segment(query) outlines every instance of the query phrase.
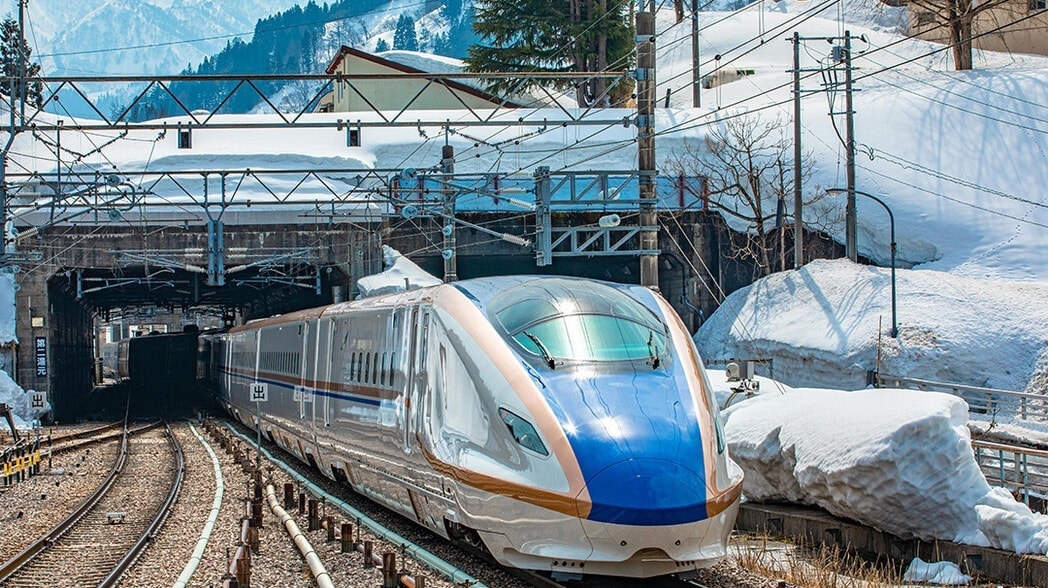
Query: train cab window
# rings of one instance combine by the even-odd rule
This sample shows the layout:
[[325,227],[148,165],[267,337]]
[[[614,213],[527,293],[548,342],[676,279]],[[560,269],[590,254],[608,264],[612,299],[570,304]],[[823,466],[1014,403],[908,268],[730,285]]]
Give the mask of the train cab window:
[[644,360],[657,367],[659,358],[666,346],[667,328],[657,316],[641,303],[613,286],[600,284],[581,289],[572,279],[550,278],[528,282],[507,291],[493,301],[491,312],[509,340],[528,353],[541,358],[553,368],[558,360],[585,361],[621,361]]

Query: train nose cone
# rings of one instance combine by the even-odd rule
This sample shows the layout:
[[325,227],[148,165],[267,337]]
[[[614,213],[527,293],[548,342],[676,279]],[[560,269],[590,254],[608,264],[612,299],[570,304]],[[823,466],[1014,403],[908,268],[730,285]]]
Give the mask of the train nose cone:
[[602,470],[588,481],[587,488],[592,505],[588,520],[617,524],[649,526],[689,523],[707,518],[706,503],[706,485],[702,475],[670,460],[636,458],[617,462]]

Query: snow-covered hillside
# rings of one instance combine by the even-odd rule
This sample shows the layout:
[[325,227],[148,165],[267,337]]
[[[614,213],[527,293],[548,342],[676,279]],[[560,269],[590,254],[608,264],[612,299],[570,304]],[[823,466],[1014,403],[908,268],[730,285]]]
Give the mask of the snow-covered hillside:
[[[45,75],[60,76],[78,76],[176,74],[190,64],[196,65],[206,56],[218,52],[232,36],[250,37],[258,20],[301,3],[300,0],[238,0],[234,2],[217,2],[209,0],[59,0],[31,0],[27,5],[26,38]],[[17,2],[6,0],[4,12],[15,18],[17,14]]]

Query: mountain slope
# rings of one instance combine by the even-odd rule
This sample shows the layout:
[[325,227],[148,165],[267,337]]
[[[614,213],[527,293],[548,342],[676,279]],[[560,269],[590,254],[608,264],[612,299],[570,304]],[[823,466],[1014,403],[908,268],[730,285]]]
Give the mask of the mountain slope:
[[[199,63],[205,56],[218,52],[232,35],[250,36],[258,19],[299,4],[299,0],[238,0],[234,2],[216,2],[212,0],[79,0],[75,3],[64,0],[31,0],[27,14],[26,36],[46,75],[140,75],[177,73],[190,64]],[[17,15],[17,3],[8,1],[8,14]]]

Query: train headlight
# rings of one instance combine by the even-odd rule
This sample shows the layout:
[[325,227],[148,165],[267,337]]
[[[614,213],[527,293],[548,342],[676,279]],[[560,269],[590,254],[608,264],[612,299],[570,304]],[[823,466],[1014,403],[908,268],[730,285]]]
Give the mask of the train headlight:
[[524,447],[547,457],[549,453],[539,438],[536,430],[533,425],[518,415],[504,408],[500,408],[499,413],[500,417],[506,425],[517,442]]

